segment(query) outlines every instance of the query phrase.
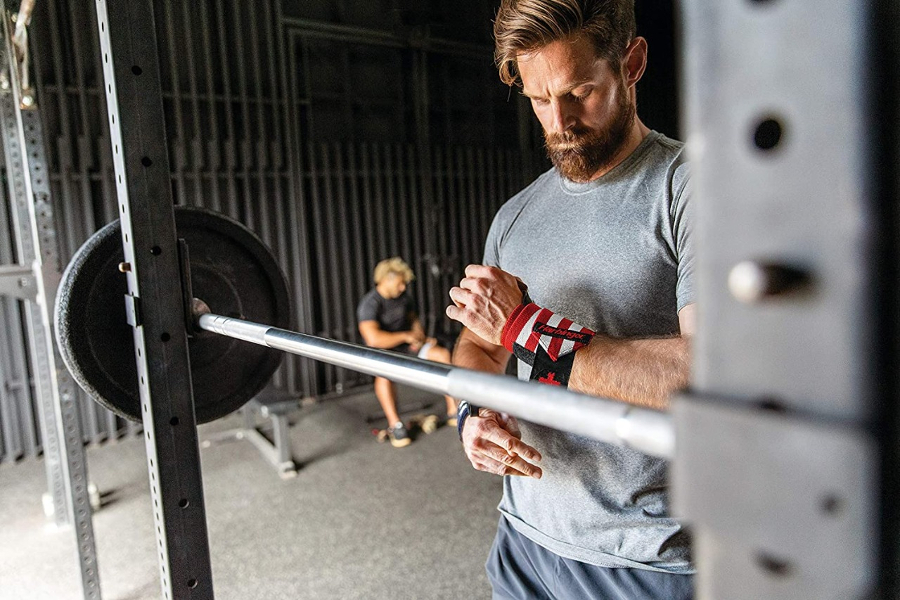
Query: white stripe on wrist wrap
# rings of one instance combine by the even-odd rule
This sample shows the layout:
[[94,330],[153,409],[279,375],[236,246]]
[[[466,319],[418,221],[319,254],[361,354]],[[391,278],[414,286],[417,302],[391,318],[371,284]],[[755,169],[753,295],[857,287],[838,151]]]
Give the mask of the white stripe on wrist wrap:
[[526,365],[528,379],[567,388],[576,352],[588,344],[593,338],[595,332],[534,303],[520,304],[508,318],[501,335],[501,343]]

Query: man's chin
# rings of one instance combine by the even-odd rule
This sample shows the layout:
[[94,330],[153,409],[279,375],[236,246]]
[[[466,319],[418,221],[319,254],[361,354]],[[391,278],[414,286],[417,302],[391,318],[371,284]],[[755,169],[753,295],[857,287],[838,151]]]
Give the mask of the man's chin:
[[592,180],[595,174],[600,170],[602,166],[593,167],[583,164],[578,164],[572,161],[557,161],[551,159],[552,164],[560,175],[564,178],[575,183],[586,183]]

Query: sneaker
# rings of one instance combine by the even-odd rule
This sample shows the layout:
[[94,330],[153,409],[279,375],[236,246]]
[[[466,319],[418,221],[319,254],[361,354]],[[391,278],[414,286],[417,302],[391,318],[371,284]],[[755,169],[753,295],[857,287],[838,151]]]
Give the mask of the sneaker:
[[394,427],[388,429],[388,434],[391,445],[398,448],[407,446],[412,442],[408,432],[402,422],[398,422]]

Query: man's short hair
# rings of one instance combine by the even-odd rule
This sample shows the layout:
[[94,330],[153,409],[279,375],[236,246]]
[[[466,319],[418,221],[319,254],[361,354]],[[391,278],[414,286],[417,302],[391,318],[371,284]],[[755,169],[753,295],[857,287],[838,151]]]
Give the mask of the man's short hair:
[[414,273],[408,264],[399,257],[393,257],[380,261],[376,266],[374,272],[374,282],[378,284],[391,273],[395,273],[403,277],[404,281],[408,284],[415,279]]
[[562,39],[584,36],[592,42],[599,58],[604,58],[615,64],[623,58],[625,50],[636,34],[636,24],[633,0],[502,0],[494,23],[495,59],[502,81],[508,85],[521,85],[517,68],[517,54],[527,53]]

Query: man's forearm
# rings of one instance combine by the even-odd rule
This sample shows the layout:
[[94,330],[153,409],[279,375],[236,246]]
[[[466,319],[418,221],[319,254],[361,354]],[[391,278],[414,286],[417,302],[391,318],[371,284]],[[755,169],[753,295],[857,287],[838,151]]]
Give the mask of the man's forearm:
[[592,395],[616,399],[633,404],[660,409],[668,409],[668,399],[672,392],[684,388],[688,383],[690,374],[691,354],[690,338],[681,336],[655,339],[618,339],[597,335],[589,345],[577,352],[569,382],[570,389]]
[[411,332],[406,331],[396,332],[389,332],[381,331],[374,335],[370,335],[365,341],[368,346],[379,349],[390,349],[407,342],[407,340]]
[[417,318],[412,322],[411,329],[411,333],[423,339],[426,337],[425,332],[420,320]]
[[504,373],[508,359],[508,353],[504,350],[491,353],[487,351],[465,332],[460,337],[452,353],[452,363],[456,366],[481,371],[495,373]]

